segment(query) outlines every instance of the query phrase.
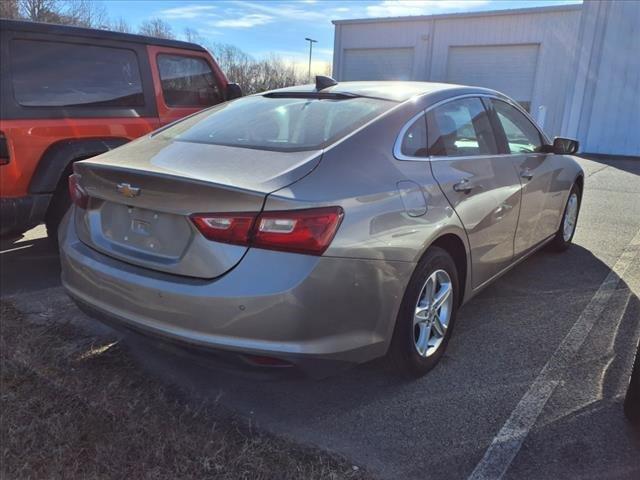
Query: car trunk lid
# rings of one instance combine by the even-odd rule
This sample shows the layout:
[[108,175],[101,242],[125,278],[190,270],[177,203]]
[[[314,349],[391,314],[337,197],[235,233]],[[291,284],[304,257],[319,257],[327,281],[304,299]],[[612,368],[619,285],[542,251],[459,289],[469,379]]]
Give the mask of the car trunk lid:
[[320,160],[320,151],[283,153],[149,138],[128,145],[89,160],[76,163],[74,170],[79,176],[80,185],[90,197],[87,209],[76,208],[76,226],[80,240],[101,252],[129,263],[164,272],[200,278],[214,278],[224,274],[240,261],[247,247],[206,240],[189,219],[193,213],[261,212],[266,195],[292,183],[310,172]]

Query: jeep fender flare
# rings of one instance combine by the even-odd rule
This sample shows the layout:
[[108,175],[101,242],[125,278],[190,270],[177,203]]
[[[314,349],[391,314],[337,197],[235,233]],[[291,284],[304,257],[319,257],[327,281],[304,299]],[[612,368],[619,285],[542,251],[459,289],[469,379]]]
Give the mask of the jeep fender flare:
[[29,192],[33,194],[42,193],[51,193],[55,191],[63,174],[69,165],[75,161],[92,157],[106,152],[131,141],[125,138],[108,138],[102,139],[70,139],[57,142],[48,148],[42,156],[31,180],[29,187]]

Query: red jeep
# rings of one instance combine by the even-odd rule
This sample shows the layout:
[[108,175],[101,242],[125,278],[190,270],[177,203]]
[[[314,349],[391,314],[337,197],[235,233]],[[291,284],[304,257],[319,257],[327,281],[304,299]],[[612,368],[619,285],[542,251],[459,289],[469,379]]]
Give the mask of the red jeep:
[[17,235],[44,221],[50,235],[55,235],[58,224],[70,204],[66,183],[74,162],[100,154],[196,111],[241,96],[240,87],[229,82],[212,57],[203,47],[192,43],[98,30],[0,19],[0,236]]

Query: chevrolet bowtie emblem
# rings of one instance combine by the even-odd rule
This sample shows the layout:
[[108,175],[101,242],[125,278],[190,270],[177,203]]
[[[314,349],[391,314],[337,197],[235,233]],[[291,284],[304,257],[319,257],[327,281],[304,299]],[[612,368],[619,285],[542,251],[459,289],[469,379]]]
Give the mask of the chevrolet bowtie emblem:
[[116,185],[117,192],[128,198],[132,198],[139,195],[141,190],[139,187],[134,187],[127,183],[120,183]]

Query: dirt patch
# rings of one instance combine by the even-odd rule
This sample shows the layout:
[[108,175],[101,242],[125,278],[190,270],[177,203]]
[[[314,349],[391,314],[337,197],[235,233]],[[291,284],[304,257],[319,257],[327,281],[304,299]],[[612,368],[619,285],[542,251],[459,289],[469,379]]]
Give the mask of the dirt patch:
[[194,399],[179,388],[145,375],[115,338],[94,337],[71,324],[58,323],[42,324],[31,323],[10,303],[3,300],[1,304],[0,360],[1,364],[0,411],[1,478],[75,478],[204,479],[362,479],[371,477],[342,458],[304,447],[259,431],[230,414],[211,399]]

